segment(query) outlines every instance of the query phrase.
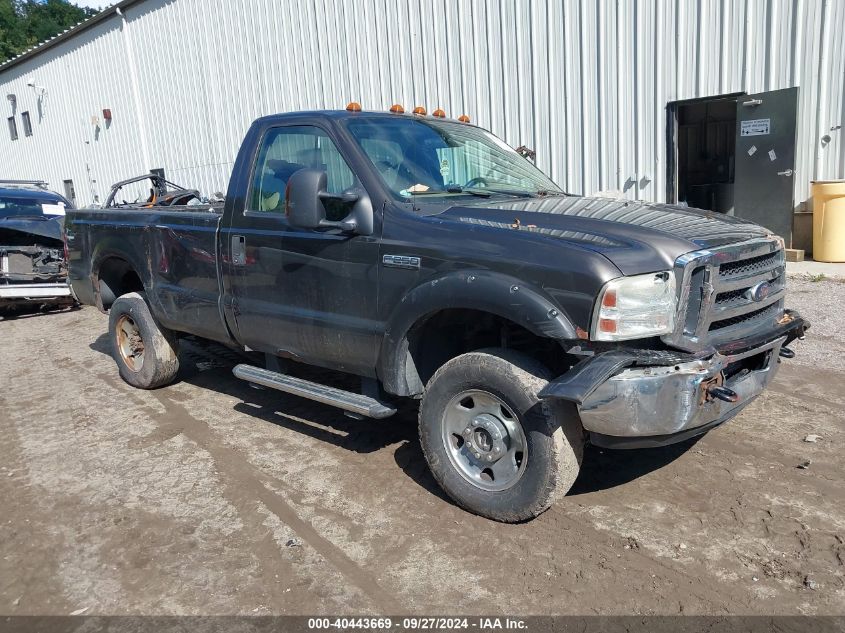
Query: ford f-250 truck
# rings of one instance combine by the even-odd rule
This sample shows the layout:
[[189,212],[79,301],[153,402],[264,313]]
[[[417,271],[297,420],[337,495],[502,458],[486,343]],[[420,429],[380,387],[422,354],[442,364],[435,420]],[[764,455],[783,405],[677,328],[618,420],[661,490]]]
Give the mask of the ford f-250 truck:
[[[426,460],[439,485],[463,508],[500,521],[521,521],[537,515],[570,489],[580,468],[585,443],[623,448],[665,445],[701,434],[733,417],[771,381],[781,359],[795,355],[786,345],[803,335],[807,322],[785,307],[784,242],[762,227],[731,217],[677,206],[567,195],[532,164],[493,135],[468,123],[415,114],[362,112],[355,109],[271,115],[254,121],[237,156],[223,208],[205,207],[68,210],[67,231],[72,287],[80,300],[109,312],[109,332],[121,377],[136,388],[156,388],[177,376],[179,336],[190,334],[265,355],[266,361],[238,365],[233,373],[244,380],[338,407],[355,416],[386,417],[394,413],[396,398],[419,398],[419,436]],[[361,390],[356,392],[307,381],[278,370],[280,357],[361,376]]]

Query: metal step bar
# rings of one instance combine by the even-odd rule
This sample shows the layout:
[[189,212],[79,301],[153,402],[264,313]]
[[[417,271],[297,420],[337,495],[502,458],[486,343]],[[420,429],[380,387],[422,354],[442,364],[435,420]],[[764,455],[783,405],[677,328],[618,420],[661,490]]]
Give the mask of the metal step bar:
[[372,418],[381,419],[389,417],[396,413],[396,409],[372,397],[335,388],[250,365],[240,364],[233,369],[234,376],[246,381],[336,407],[355,414]]

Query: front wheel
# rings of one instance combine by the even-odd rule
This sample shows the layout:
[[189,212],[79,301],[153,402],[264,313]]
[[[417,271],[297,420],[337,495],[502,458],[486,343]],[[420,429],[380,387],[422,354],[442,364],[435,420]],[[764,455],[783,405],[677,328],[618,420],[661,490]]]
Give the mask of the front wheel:
[[156,323],[142,294],[135,292],[122,295],[115,300],[109,311],[109,329],[114,359],[118,366],[121,377],[132,386],[143,389],[152,389],[169,383],[175,378],[179,367],[177,343],[172,333],[166,331]]
[[447,494],[465,509],[494,520],[516,522],[536,517],[571,488],[578,474],[583,453],[584,434],[576,413],[565,403],[538,401],[537,394],[549,382],[548,370],[529,357],[506,349],[487,349],[461,355],[445,363],[428,382],[420,409],[420,436],[423,452],[434,477]]

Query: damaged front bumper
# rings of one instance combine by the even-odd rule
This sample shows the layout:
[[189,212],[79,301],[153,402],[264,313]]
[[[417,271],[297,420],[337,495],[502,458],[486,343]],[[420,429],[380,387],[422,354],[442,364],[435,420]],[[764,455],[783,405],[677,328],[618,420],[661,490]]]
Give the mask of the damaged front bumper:
[[582,423],[593,444],[610,448],[632,448],[667,445],[698,435],[732,418],[770,383],[777,370],[782,351],[793,339],[801,337],[809,325],[794,312],[788,312],[782,327],[764,336],[696,354],[626,349],[607,351],[587,358],[561,377],[553,381],[540,393],[540,397],[570,400],[577,405]]

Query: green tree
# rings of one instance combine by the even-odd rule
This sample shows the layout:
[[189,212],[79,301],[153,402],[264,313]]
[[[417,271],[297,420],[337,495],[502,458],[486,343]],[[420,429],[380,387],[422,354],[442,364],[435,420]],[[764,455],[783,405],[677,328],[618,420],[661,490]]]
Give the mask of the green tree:
[[93,9],[79,7],[66,0],[0,0],[0,63],[90,17],[98,12]]

